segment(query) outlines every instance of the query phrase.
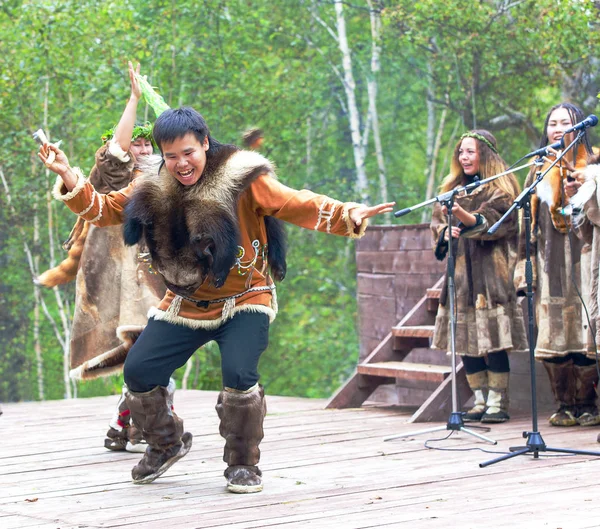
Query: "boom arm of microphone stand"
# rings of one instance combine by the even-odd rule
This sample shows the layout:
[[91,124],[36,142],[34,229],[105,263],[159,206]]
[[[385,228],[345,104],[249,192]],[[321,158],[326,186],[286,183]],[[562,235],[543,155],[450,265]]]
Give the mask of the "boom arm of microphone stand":
[[[583,131],[579,131],[577,136],[556,158],[544,172],[539,174],[535,181],[528,187],[523,190],[520,195],[516,198],[511,206],[503,216],[488,230],[488,234],[493,235],[498,230],[500,226],[513,211],[516,207],[521,207],[526,197],[531,194],[534,189],[550,170],[564,157],[566,153],[574,147],[583,136]],[[543,158],[536,159],[534,163],[541,165],[543,164]]]
[[465,188],[457,188],[437,196],[415,205],[398,211],[394,213],[394,217],[399,217],[409,213],[424,206],[438,202],[442,203],[447,201],[464,189]]
[[413,211],[425,206],[436,202],[437,201],[437,197],[433,198],[425,201],[410,207],[394,212],[394,216],[397,218],[405,215],[412,212]]
[[486,184],[500,177],[505,175],[533,165],[536,162],[531,162],[519,167],[509,169],[503,172],[483,180],[479,180],[447,192],[415,205],[398,211],[393,214],[397,218],[403,216],[419,208],[438,202],[446,202],[455,195],[464,192],[470,192],[471,190]]

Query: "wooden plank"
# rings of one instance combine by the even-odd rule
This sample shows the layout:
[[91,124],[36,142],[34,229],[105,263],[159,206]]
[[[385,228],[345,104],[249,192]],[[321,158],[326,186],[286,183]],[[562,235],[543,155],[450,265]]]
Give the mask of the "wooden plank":
[[325,407],[329,409],[342,408],[353,408],[360,407],[370,396],[379,384],[384,382],[374,377],[369,379],[360,377],[356,370],[341,387],[336,391]]
[[434,326],[425,325],[415,326],[401,326],[399,325],[392,328],[392,335],[396,337],[419,338],[432,338],[434,331]]
[[397,274],[399,273],[426,274],[439,272],[440,268],[438,263],[432,256],[432,252],[428,250],[413,250],[409,251],[381,252],[357,252],[356,257],[357,272],[362,273],[379,273],[386,274],[393,273]]
[[[102,439],[106,420],[103,414],[115,404],[117,395],[88,403],[82,398],[75,407],[66,402],[7,404],[0,420],[0,527],[14,528],[73,529],[80,527],[145,529],[232,528],[377,527],[436,528],[442,526],[455,527],[459,518],[465,527],[513,528],[531,526],[531,520],[543,527],[595,528],[600,509],[594,494],[599,460],[587,456],[559,457],[549,453],[536,460],[524,455],[481,470],[477,464],[496,456],[476,450],[490,447],[461,432],[436,443],[429,439],[446,435],[423,435],[385,443],[383,437],[416,430],[406,413],[380,408],[321,410],[323,401],[271,397],[274,411],[265,420],[265,439],[261,445],[265,489],[261,494],[233,495],[224,491],[222,448],[214,406],[217,392],[177,392],[179,407],[188,427],[196,436],[191,453],[150,486],[133,486],[128,471],[140,455],[111,453],[91,442]],[[546,428],[545,440],[549,446],[593,450],[599,448],[593,428]],[[495,426],[489,435],[500,443],[492,449],[506,454],[508,447],[524,443],[520,432],[530,429],[530,417],[523,416]],[[80,413],[83,426],[73,435],[71,413]],[[14,443],[15,435],[32,428],[28,443]],[[30,458],[30,469],[20,472],[18,466]],[[51,438],[62,440],[67,446],[46,441]],[[497,494],[488,494],[491,481]],[[539,494],[539,484],[544,482],[544,494]]]
[[389,297],[394,298],[396,289],[395,284],[396,275],[392,274],[379,274],[359,273],[357,276],[357,293],[375,296]]
[[[440,421],[448,418],[452,409],[452,376],[450,376],[441,383],[439,387],[421,406],[411,417],[410,422],[419,422]],[[466,402],[471,398],[472,394],[467,382],[464,367],[462,362],[457,366],[456,373],[456,379],[457,397],[459,402]]]
[[356,246],[357,252],[370,251],[395,251],[399,249],[407,250],[414,249],[427,249],[431,250],[431,239],[429,225],[412,225],[384,227],[389,229],[381,229],[382,227],[374,226],[369,227],[364,237],[357,241]]
[[418,381],[422,380],[424,381],[441,383],[450,372],[449,367],[429,364],[421,364],[406,362],[391,361],[384,362],[360,364],[356,367],[359,374],[369,375],[381,377],[390,377],[398,380],[407,379]]

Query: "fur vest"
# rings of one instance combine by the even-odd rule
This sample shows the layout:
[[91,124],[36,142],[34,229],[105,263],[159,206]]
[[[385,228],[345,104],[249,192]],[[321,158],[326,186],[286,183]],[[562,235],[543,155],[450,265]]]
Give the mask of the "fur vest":
[[[150,170],[136,187],[125,209],[124,236],[126,244],[133,245],[144,239],[151,254],[154,268],[161,274],[168,288],[179,295],[190,296],[206,281],[217,288],[222,286],[235,263],[239,242],[239,224],[237,216],[237,206],[240,196],[258,176],[265,173],[275,177],[274,167],[267,159],[258,154],[239,150],[235,146],[223,145],[208,160],[201,178],[193,186],[184,186],[171,176],[163,165],[158,172]],[[283,280],[286,270],[285,252],[286,248],[285,233],[281,221],[272,217],[265,217],[268,244],[267,259],[274,279]]]

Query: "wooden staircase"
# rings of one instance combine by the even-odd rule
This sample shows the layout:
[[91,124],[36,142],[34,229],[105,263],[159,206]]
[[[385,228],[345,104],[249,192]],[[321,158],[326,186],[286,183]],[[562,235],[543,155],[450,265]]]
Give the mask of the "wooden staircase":
[[[341,408],[360,407],[379,385],[394,383],[412,388],[425,389],[432,392],[430,396],[411,417],[410,422],[439,421],[446,420],[452,410],[451,381],[451,360],[446,352],[430,350],[437,363],[417,363],[406,361],[406,357],[416,348],[429,349],[434,331],[434,323],[444,278],[442,277],[417,303],[409,312],[356,368],[355,372],[328,402],[327,408]],[[462,364],[458,358],[456,379],[459,402],[465,403],[471,396]]]

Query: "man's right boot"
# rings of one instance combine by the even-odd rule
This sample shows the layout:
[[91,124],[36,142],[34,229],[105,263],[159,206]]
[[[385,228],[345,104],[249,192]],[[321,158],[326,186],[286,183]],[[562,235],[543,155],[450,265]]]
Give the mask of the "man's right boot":
[[549,423],[553,426],[577,426],[575,398],[576,388],[575,386],[576,382],[572,358],[562,363],[557,363],[545,361],[542,362],[548,374],[551,387],[554,396],[559,406],[558,410],[549,418]]
[[[145,453],[146,449],[148,445],[143,436],[142,432],[133,425],[130,425],[126,432],[127,434],[127,440],[125,450],[132,453]],[[174,402],[174,395],[176,388],[176,384],[174,379],[170,378],[169,384],[167,387],[168,396],[167,403],[171,410],[174,411],[173,400]],[[129,422],[129,410],[127,410],[127,419]],[[127,388],[125,384],[123,388]]]
[[474,406],[462,415],[465,422],[473,422],[480,421],[485,413],[487,408],[486,404],[488,385],[488,370],[484,370],[476,373],[466,375],[469,386],[474,395]]
[[127,395],[127,403],[131,413],[131,418],[134,426],[140,430],[148,445],[145,453],[141,460],[132,470],[133,482],[137,484],[150,483],[160,476],[178,460],[185,456],[190,450],[192,442],[192,434],[183,430],[183,422],[172,410],[167,387],[157,386],[150,391],[143,393],[129,391]]

